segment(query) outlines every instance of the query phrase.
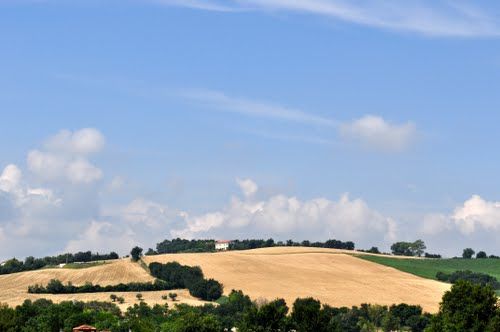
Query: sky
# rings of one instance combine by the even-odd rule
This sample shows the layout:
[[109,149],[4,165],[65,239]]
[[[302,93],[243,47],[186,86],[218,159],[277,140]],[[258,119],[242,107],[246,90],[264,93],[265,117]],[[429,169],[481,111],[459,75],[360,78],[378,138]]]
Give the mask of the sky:
[[153,249],[160,240],[173,237],[226,239],[265,238],[322,241],[332,238],[355,242],[357,248],[377,247],[387,251],[393,242],[424,239],[429,252],[455,257],[468,247],[500,255],[499,125],[500,121],[500,5],[494,1],[298,0],[0,0],[0,258],[53,255],[71,250],[116,251],[124,255],[135,245]]

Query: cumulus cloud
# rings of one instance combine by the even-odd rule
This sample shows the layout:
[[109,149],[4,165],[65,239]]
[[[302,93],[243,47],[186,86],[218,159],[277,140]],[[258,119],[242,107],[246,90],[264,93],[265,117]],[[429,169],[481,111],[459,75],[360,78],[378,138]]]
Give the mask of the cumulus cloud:
[[292,237],[296,238],[298,234],[309,239],[318,239],[333,238],[354,240],[363,245],[371,245],[380,241],[380,239],[391,240],[395,238],[396,232],[396,222],[372,209],[361,199],[350,199],[348,195],[343,195],[337,202],[324,198],[319,198],[303,201],[297,198],[284,195],[275,195],[266,200],[256,201],[249,199],[247,188],[242,185],[243,199],[233,197],[228,206],[221,210],[192,217],[186,214],[186,224],[184,228],[172,231],[172,235],[190,238],[194,237],[210,235],[222,237],[230,237],[236,234],[247,234],[247,236],[274,236],[279,238]]
[[105,138],[99,131],[93,128],[85,128],[73,132],[66,130],[62,130],[57,134],[48,139],[45,143],[45,148],[50,151],[64,152],[65,153],[79,155],[87,155],[101,151],[105,144]]
[[454,212],[450,214],[436,214],[427,216],[424,221],[422,232],[426,234],[435,234],[456,229],[466,236],[476,232],[496,232],[500,231],[500,202],[486,201],[478,195],[474,195],[460,206],[455,208]]
[[237,179],[237,183],[239,186],[245,197],[250,197],[254,195],[257,191],[258,187],[256,183],[250,179]]
[[72,252],[85,251],[91,249],[95,251],[103,252],[116,251],[123,253],[128,252],[128,250],[136,244],[135,234],[130,230],[117,226],[112,223],[105,221],[100,221],[92,220],[86,229],[75,239],[69,241],[65,248],[65,252]]
[[88,184],[100,180],[103,175],[101,170],[94,165],[88,160],[88,156],[101,151],[105,143],[104,136],[97,129],[85,128],[74,132],[63,130],[51,137],[45,142],[43,150],[33,150],[28,153],[27,161],[28,167],[32,172],[42,179],[46,181],[66,180],[75,183]]
[[389,123],[379,116],[368,115],[349,123],[345,123],[340,126],[340,133],[343,138],[357,142],[362,145],[368,147],[388,151],[400,151],[408,147],[416,139],[416,129],[415,125],[411,123],[399,124],[393,124]]

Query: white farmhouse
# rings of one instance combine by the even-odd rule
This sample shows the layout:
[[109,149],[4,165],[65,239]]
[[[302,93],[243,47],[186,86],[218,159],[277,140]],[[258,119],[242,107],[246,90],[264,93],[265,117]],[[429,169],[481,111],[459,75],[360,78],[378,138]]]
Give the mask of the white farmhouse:
[[230,246],[231,241],[225,240],[219,240],[215,242],[215,249],[219,251],[224,251],[229,249],[229,244]]

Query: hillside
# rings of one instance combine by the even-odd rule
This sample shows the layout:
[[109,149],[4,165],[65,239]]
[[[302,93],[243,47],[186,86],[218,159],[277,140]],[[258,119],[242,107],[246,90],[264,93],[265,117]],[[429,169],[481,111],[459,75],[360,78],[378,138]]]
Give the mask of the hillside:
[[262,298],[271,299],[282,297],[291,305],[297,297],[313,297],[334,306],[350,306],[365,303],[389,304],[398,303],[419,304],[427,311],[436,313],[443,294],[451,286],[436,281],[425,279],[388,267],[357,258],[345,251],[331,249],[296,247],[276,247],[242,251],[233,251],[217,253],[173,254],[150,256],[143,258],[147,263],[177,261],[182,264],[200,266],[207,277],[216,279],[223,283],[227,294],[232,289],[241,289],[255,299]]
[[[422,278],[385,266],[357,258],[350,252],[332,249],[295,247],[275,247],[243,251],[234,251],[215,253],[171,254],[144,257],[145,263],[177,261],[182,264],[200,266],[207,277],[215,279],[223,283],[226,295],[233,289],[240,289],[255,299],[264,298],[270,300],[281,296],[291,305],[297,297],[313,297],[333,306],[350,306],[365,303],[389,304],[397,303],[420,304],[427,311],[436,312],[443,293],[448,289],[450,285]],[[81,285],[87,282],[104,285],[132,282],[145,282],[154,280],[139,264],[133,263],[128,259],[121,259],[86,268],[74,269],[63,268],[45,269],[0,276],[0,302],[16,305],[22,303],[26,299],[48,298],[58,302],[65,300],[95,300],[108,301],[110,293],[56,295],[38,294],[27,294],[27,287],[36,283],[47,284],[50,279],[58,278],[65,283],[69,281],[76,285]],[[160,297],[168,292],[142,292],[145,301],[151,304],[166,302]],[[191,297],[186,290],[177,290],[179,303],[202,304],[203,302]],[[122,310],[137,302],[134,292],[126,293],[113,293],[124,297],[126,302],[121,306]]]
[[391,256],[360,255],[359,257],[372,262],[392,267],[402,271],[426,278],[435,279],[438,272],[452,273],[458,270],[469,270],[475,272],[486,273],[500,280],[500,259],[464,259],[460,258],[450,259],[407,259],[399,257],[396,259]]
[[[49,294],[27,294],[27,287],[36,283],[45,285],[52,279],[58,279],[65,283],[69,281],[76,285],[82,285],[86,282],[91,282],[95,284],[106,285],[133,282],[147,282],[155,280],[138,264],[133,263],[128,259],[112,260],[93,267],[75,269],[69,268],[55,268],[24,272],[5,275],[0,275],[0,303],[6,303],[13,306],[20,304],[26,299],[31,299],[46,298],[58,302],[66,300],[74,300],[89,301],[94,300],[105,301],[109,301],[110,293],[70,294],[53,295]],[[142,292],[145,301],[151,304],[158,303],[166,303],[161,297],[169,292],[163,291],[156,292]],[[204,303],[190,296],[187,290],[176,290],[179,302],[191,304],[195,305]],[[136,292],[113,292],[113,294],[124,297],[126,302],[120,306],[122,310],[133,304],[138,302],[135,296]]]

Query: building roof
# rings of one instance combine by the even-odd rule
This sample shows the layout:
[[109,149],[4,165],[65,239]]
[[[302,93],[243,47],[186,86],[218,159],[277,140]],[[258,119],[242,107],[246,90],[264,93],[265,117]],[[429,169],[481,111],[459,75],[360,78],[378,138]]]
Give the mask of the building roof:
[[89,325],[83,325],[73,328],[73,331],[78,331],[85,332],[89,331],[90,332],[96,331],[98,330],[94,327]]
[[216,244],[223,244],[227,243],[228,244],[232,242],[231,240],[218,240],[217,239]]

